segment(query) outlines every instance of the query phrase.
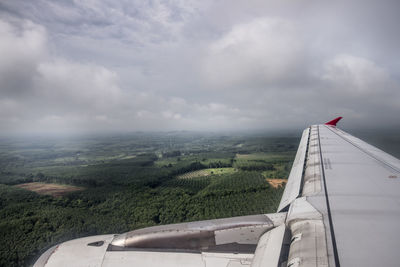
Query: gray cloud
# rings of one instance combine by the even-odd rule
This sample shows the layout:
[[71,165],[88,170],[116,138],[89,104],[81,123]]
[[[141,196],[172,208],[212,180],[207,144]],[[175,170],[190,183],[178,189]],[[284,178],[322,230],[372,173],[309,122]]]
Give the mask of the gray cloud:
[[238,1],[105,1],[39,1],[3,1],[0,5],[0,119],[2,133],[25,132],[58,132],[164,130],[187,129],[191,130],[274,129],[296,128],[323,121],[337,115],[346,117],[344,124],[369,128],[373,119],[375,127],[400,128],[397,117],[400,112],[399,38],[398,19],[399,4],[394,1],[352,1],[332,3],[322,3],[318,1],[300,1],[292,4],[267,1],[253,1],[249,3]]

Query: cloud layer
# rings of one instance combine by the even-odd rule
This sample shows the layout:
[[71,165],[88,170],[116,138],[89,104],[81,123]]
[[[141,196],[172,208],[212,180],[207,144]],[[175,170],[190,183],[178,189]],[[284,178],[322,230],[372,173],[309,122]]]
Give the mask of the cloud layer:
[[[374,1],[352,1],[347,3],[325,4],[315,1],[300,1],[303,5],[262,1],[255,1],[246,5],[240,1],[140,1],[136,3],[129,1],[2,1],[0,5],[0,115],[1,133],[40,132],[60,133],[150,130],[195,130],[294,129],[321,122],[337,115],[346,117],[345,125],[370,128],[372,119],[375,127],[399,129],[400,99],[398,36],[398,3],[389,1],[382,4]],[[348,12],[356,8],[358,13]]]

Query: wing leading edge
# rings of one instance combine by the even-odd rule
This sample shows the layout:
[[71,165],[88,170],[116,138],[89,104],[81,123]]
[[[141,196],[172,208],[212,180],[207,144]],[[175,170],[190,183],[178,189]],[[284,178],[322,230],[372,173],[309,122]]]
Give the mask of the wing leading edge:
[[400,161],[388,154],[337,128],[339,117],[325,124],[311,126],[304,130],[288,181],[278,209],[278,213],[247,216],[145,228],[118,235],[96,236],[72,240],[58,245],[50,249],[40,257],[34,266],[38,267],[63,266],[198,266],[206,267],[223,266],[229,267],[290,266],[398,266],[397,251],[400,244],[398,225],[400,218]]

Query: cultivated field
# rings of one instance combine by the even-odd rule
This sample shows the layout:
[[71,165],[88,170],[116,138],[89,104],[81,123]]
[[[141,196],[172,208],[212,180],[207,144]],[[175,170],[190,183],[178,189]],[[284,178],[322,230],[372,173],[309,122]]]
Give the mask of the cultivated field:
[[266,179],[267,181],[272,187],[276,188],[280,187],[284,187],[288,180],[286,179]]
[[83,190],[83,188],[81,187],[67,185],[55,184],[43,183],[37,182],[33,182],[31,183],[27,183],[16,185],[16,187],[17,187],[31,191],[35,192],[42,195],[50,195],[54,197],[59,197],[75,191]]
[[231,174],[238,171],[234,168],[232,168],[228,167],[230,168],[212,168],[195,171],[189,172],[183,174],[178,176],[177,178],[182,179],[189,179],[197,177],[201,177],[213,175]]

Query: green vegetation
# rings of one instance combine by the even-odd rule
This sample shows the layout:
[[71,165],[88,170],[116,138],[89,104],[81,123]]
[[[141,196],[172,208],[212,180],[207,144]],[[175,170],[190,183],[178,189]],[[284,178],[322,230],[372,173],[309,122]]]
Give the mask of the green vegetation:
[[[74,238],[91,235],[123,232],[154,225],[254,214],[275,212],[283,191],[282,187],[274,188],[264,179],[267,177],[286,178],[297,147],[298,138],[274,138],[259,136],[226,136],[181,132],[158,134],[137,134],[118,136],[84,138],[65,140],[51,140],[38,138],[30,140],[6,139],[0,140],[0,234],[2,241],[0,245],[0,266],[29,266],[44,250],[57,243]],[[55,197],[48,195],[42,195],[19,188],[14,185],[30,182],[41,182],[66,184],[81,186],[86,189]]]
[[293,153],[289,151],[290,152],[274,153],[264,153],[242,154],[237,154],[234,160],[233,166],[238,169],[248,171],[254,170],[258,171],[262,171],[264,177],[269,178],[277,178],[288,177],[291,167],[291,161],[293,157]]

